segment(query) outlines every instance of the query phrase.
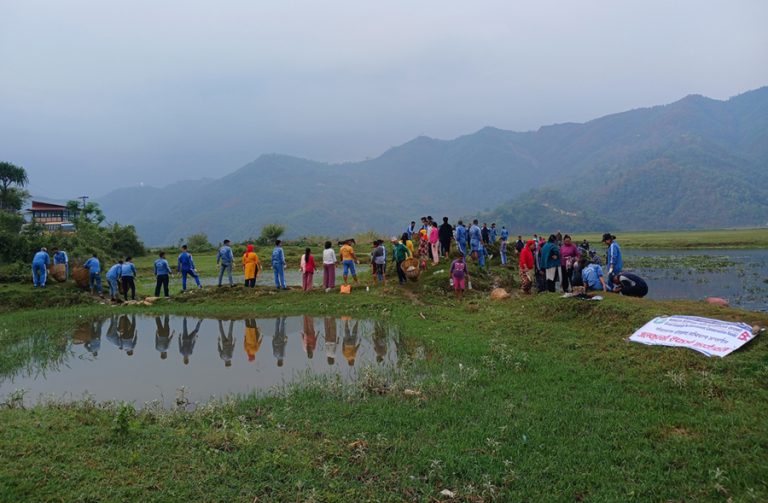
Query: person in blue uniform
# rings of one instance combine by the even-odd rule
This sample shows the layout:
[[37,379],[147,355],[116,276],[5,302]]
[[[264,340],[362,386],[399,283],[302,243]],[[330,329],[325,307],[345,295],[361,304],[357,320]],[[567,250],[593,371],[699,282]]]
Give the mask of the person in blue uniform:
[[489,231],[489,240],[491,244],[495,244],[497,236],[498,232],[495,223],[492,223],[490,228]]
[[129,289],[131,292],[131,296],[132,300],[135,300],[135,294],[136,290],[135,283],[136,270],[134,265],[132,262],[132,257],[128,256],[122,265],[121,270],[121,280],[125,297],[127,300]]
[[154,275],[156,276],[155,297],[158,297],[162,286],[165,297],[169,297],[169,280],[171,273],[170,267],[168,262],[165,258],[165,252],[160,250],[159,257],[154,264]]
[[500,247],[501,261],[502,265],[507,265],[507,249],[509,237],[509,231],[503,225],[500,234],[501,244],[500,242]]
[[271,264],[273,269],[275,285],[279,289],[287,289],[285,281],[284,271],[286,264],[284,252],[281,246],[281,241],[277,240],[271,256]]
[[225,271],[228,273],[228,279],[230,287],[234,285],[232,274],[232,270],[234,259],[233,253],[228,239],[223,240],[223,246],[219,249],[216,261],[219,268],[218,287],[222,286],[222,282]]
[[101,269],[100,262],[95,252],[82,266],[89,270],[89,287],[92,294],[97,293],[100,295],[102,294],[101,275]]
[[616,241],[616,236],[612,235],[609,232],[602,235],[602,242],[608,246],[606,265],[608,269],[608,283],[612,285],[614,276],[622,272],[623,268],[623,262],[622,253],[619,245]]
[[459,220],[455,231],[456,235],[455,236],[456,242],[460,252],[463,256],[467,256],[467,230],[463,223],[463,221]]
[[196,271],[195,265],[191,254],[189,253],[187,245],[183,245],[181,248],[181,252],[178,257],[177,270],[182,275],[182,291],[186,290],[187,278],[188,274],[193,277],[198,288],[202,288],[198,274]]
[[482,241],[482,232],[478,224],[478,220],[474,219],[472,224],[469,230],[470,252],[476,260],[478,253],[479,247]]
[[50,264],[50,258],[48,254],[47,249],[44,247],[34,255],[32,263],[32,271],[34,288],[40,287],[44,288],[46,283],[47,275],[47,269]]
[[69,277],[69,266],[68,257],[67,253],[63,250],[59,250],[58,248],[53,248],[53,264],[57,265],[61,264],[65,266],[65,278],[68,279]]
[[121,279],[123,260],[121,259],[109,269],[106,275],[106,279],[109,286],[110,292],[110,296],[111,300],[117,300],[119,291],[119,283]]

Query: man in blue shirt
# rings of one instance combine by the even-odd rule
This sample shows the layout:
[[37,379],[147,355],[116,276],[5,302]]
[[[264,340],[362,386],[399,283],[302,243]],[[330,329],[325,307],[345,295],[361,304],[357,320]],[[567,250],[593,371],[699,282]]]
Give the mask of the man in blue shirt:
[[601,266],[593,263],[590,263],[587,258],[582,257],[579,262],[583,283],[586,290],[597,291],[609,291],[603,276],[603,271]]
[[617,237],[608,233],[602,235],[602,242],[608,245],[606,264],[608,268],[608,280],[609,284],[613,284],[613,277],[622,272],[623,268],[623,262],[621,250],[618,243],[615,241]]
[[469,230],[470,250],[474,258],[477,259],[479,248],[482,241],[482,232],[478,224],[478,220],[474,218],[472,225]]
[[229,246],[230,242],[228,239],[225,239],[222,246],[218,252],[216,261],[220,268],[218,280],[218,287],[222,286],[222,281],[225,270],[227,272],[230,286],[233,286],[232,268],[234,259],[231,247]]
[[69,279],[69,272],[68,257],[65,251],[61,250],[57,248],[53,248],[53,264],[57,265],[61,264],[65,266],[65,279]]
[[159,257],[154,264],[154,273],[156,277],[155,297],[159,297],[161,286],[163,287],[164,295],[165,297],[169,297],[169,280],[171,273],[169,264],[165,258],[165,251],[159,251]]
[[457,224],[456,230],[456,234],[455,238],[461,255],[466,257],[467,253],[467,230],[463,223],[460,219]]
[[191,275],[194,279],[198,288],[202,288],[195,266],[192,256],[188,251],[187,245],[183,245],[181,248],[181,252],[178,257],[177,270],[182,276],[182,290],[186,291],[187,275]]
[[50,258],[45,247],[44,247],[34,255],[32,263],[32,271],[34,288],[40,287],[45,288],[47,276],[47,268],[50,263]]
[[413,235],[415,231],[415,221],[411,221],[405,232],[405,234],[409,237],[406,239],[411,240]]
[[100,296],[102,293],[100,269],[100,263],[96,254],[95,253],[82,265],[89,270],[89,286],[92,295],[97,291]]
[[501,261],[502,265],[507,265],[507,247],[509,236],[509,232],[504,225],[502,229],[500,233],[500,237],[501,241],[500,246]]
[[129,288],[131,291],[132,300],[135,300],[135,284],[134,279],[136,275],[136,270],[134,265],[132,262],[132,257],[128,256],[122,266],[121,271],[121,279],[125,298],[127,299]]
[[281,246],[281,241],[277,240],[271,256],[271,264],[273,269],[276,288],[281,289],[287,289],[285,282],[284,269],[286,265],[284,252]]
[[121,278],[123,261],[121,258],[118,263],[112,266],[107,272],[106,277],[109,287],[111,300],[117,300],[119,291],[118,283]]
[[489,240],[492,245],[496,242],[497,234],[496,224],[492,223],[490,228],[489,231]]

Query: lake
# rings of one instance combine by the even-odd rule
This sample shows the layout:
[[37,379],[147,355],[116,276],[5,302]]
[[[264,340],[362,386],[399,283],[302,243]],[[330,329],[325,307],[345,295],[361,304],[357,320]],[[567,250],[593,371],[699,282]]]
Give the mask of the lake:
[[113,400],[131,402],[138,405],[159,399],[166,408],[174,404],[181,388],[186,401],[203,402],[211,398],[262,391],[311,375],[336,375],[345,380],[354,379],[362,366],[393,366],[397,361],[398,335],[383,323],[345,318],[298,316],[267,319],[221,319],[168,316],[120,315],[83,324],[68,335],[62,358],[54,363],[40,362],[0,378],[0,402],[17,389],[25,389],[26,403],[34,403],[44,396],[66,401],[91,397],[98,401]]
[[625,270],[636,272],[649,283],[649,299],[686,299],[701,300],[710,296],[726,298],[733,306],[751,310],[768,311],[768,252],[764,250],[653,250],[649,249],[637,250],[624,250]]

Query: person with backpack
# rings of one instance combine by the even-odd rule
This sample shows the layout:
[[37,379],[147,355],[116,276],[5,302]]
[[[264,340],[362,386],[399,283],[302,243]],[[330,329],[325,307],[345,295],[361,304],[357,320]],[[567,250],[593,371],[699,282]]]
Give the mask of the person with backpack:
[[461,301],[463,293],[466,287],[469,277],[464,256],[463,255],[451,262],[450,274],[453,284],[455,297],[457,301]]
[[405,273],[402,269],[402,263],[408,258],[412,256],[410,251],[403,242],[407,239],[407,235],[404,233],[402,237],[402,241],[398,241],[395,237],[390,238],[394,248],[393,251],[393,255],[395,262],[396,273],[397,273],[399,284],[403,284],[407,282],[407,279]]
[[300,267],[302,274],[302,287],[304,292],[309,292],[313,286],[313,277],[315,270],[315,263],[314,258],[311,254],[311,249],[307,247],[304,254],[302,256],[300,262]]

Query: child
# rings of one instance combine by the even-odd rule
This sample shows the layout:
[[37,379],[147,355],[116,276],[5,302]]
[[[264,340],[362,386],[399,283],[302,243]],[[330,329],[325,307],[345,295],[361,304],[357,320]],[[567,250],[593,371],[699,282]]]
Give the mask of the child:
[[450,272],[453,283],[455,295],[456,299],[460,301],[464,290],[465,290],[468,279],[468,272],[463,254],[452,262]]
[[300,262],[300,268],[302,272],[302,284],[304,292],[308,292],[312,289],[313,283],[313,276],[315,269],[315,262],[311,252],[310,248],[306,248]]

